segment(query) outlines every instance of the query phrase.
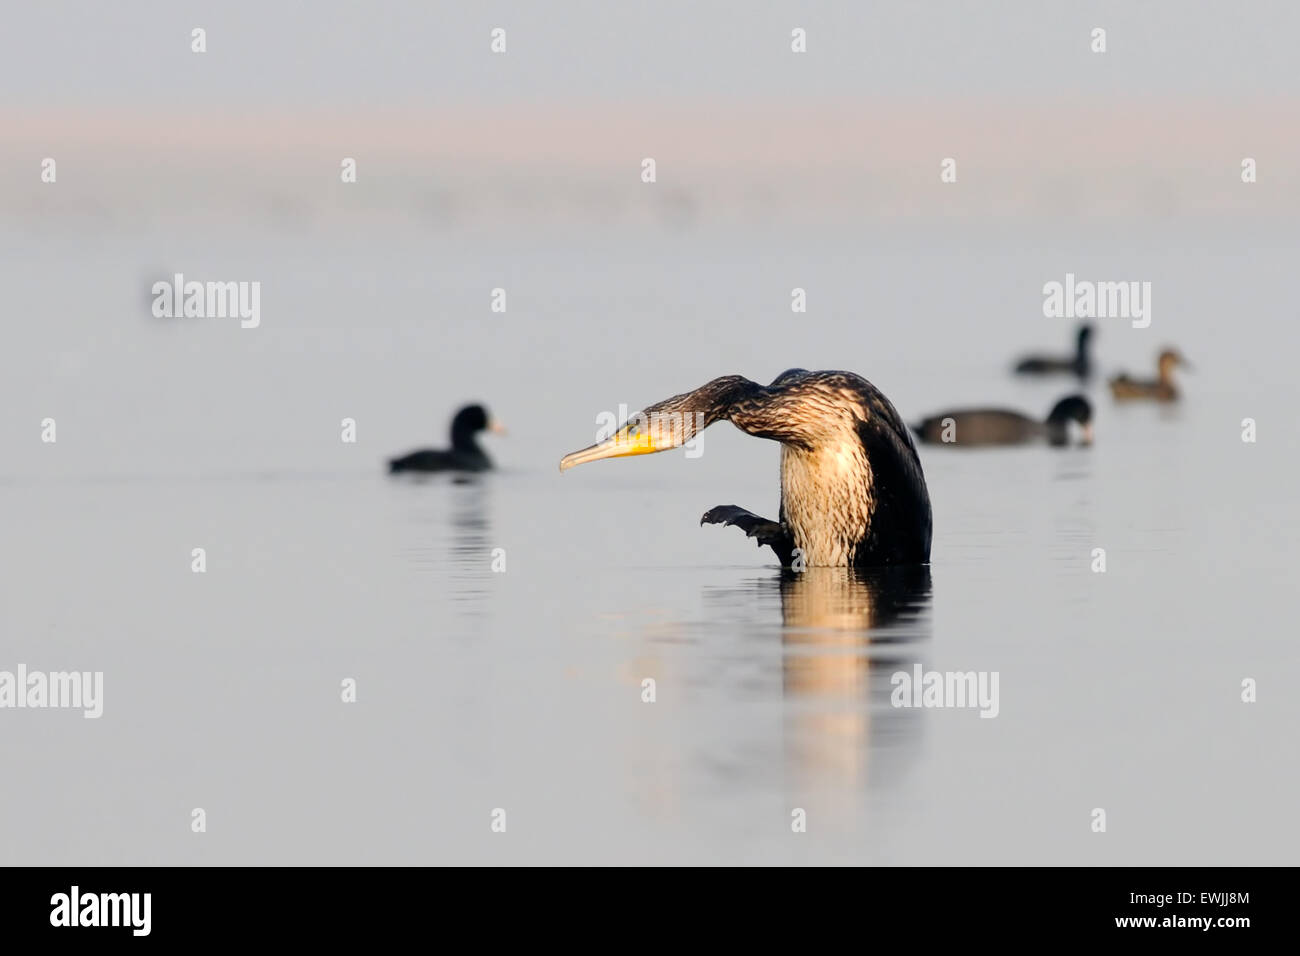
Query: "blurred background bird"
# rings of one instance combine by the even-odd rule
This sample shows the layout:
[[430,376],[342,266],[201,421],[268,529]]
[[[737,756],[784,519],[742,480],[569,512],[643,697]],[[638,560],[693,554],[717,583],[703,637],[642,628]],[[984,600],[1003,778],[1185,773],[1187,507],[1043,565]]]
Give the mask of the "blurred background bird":
[[1094,326],[1086,323],[1079,326],[1076,335],[1076,350],[1073,356],[1035,354],[1026,356],[1019,360],[1014,367],[1015,374],[1030,375],[1072,374],[1084,380],[1092,375],[1092,366],[1089,352],[1090,344],[1094,334]]
[[485,471],[493,467],[490,459],[478,444],[477,435],[484,430],[504,435],[504,428],[490,416],[485,407],[477,403],[462,407],[453,418],[450,428],[451,448],[444,450],[427,449],[414,451],[398,458],[390,459],[388,463],[390,473],[408,472]]
[[1157,360],[1157,377],[1153,379],[1135,379],[1124,373],[1112,378],[1109,383],[1112,394],[1116,400],[1151,400],[1165,402],[1173,401],[1179,399],[1179,392],[1173,381],[1173,372],[1175,368],[1190,369],[1190,365],[1176,349],[1167,348],[1161,352]]
[[1093,438],[1091,405],[1083,395],[1069,395],[1057,402],[1045,420],[1041,421],[1016,411],[1003,409],[960,409],[937,413],[912,426],[922,442],[954,445],[962,447],[1021,444],[1042,441],[1054,446],[1069,445],[1069,426],[1072,421],[1082,427],[1081,444],[1090,444]]

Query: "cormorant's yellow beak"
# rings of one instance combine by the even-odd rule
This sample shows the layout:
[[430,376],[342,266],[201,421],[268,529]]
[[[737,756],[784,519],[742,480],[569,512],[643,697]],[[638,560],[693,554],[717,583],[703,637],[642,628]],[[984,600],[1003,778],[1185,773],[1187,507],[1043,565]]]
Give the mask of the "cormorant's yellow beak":
[[505,427],[500,421],[495,418],[491,418],[486,429],[493,434],[502,435],[506,435],[507,431]]
[[676,443],[656,441],[655,430],[634,423],[625,426],[608,439],[583,449],[564,456],[560,463],[560,470],[564,471],[577,465],[608,458],[623,457],[654,453],[676,447]]
[[1082,444],[1087,445],[1093,444],[1094,438],[1094,433],[1093,424],[1090,422],[1082,427]]

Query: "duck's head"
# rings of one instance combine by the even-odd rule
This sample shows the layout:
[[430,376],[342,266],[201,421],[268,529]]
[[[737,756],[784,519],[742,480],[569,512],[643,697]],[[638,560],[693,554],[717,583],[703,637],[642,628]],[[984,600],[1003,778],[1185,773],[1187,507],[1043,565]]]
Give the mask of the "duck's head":
[[1092,408],[1088,399],[1079,393],[1060,399],[1052,409],[1047,420],[1048,425],[1059,431],[1063,438],[1068,422],[1074,422],[1082,427],[1082,443],[1091,444],[1093,439]]
[[485,430],[504,435],[505,428],[490,415],[482,404],[473,404],[462,407],[453,417],[451,425],[451,437],[453,447],[460,447],[473,442],[475,435]]
[[1190,363],[1175,349],[1167,348],[1160,353],[1158,360],[1158,370],[1162,379],[1168,379],[1175,368],[1191,369]]

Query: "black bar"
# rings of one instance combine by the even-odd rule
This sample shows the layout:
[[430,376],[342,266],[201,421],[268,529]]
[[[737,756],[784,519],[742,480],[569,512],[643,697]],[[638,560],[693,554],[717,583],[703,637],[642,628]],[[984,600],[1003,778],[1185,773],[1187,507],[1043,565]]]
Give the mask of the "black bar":
[[[539,882],[530,872],[518,886],[512,873],[456,873],[441,869],[141,868],[9,868],[0,907],[0,923],[7,943],[29,940],[95,943],[112,939],[181,942],[319,941],[324,943],[401,941],[419,930],[460,925],[495,934],[505,928],[536,929],[535,945],[588,936],[614,944],[606,925],[635,947],[656,936],[667,946],[680,930],[697,921],[727,935],[764,937],[777,924],[814,934],[843,930],[919,944],[952,934],[988,941],[1124,937],[1148,944],[1204,938],[1230,945],[1256,930],[1285,931],[1289,918],[1280,911],[1295,874],[1279,869],[1168,868],[1096,869],[893,869],[761,877],[742,871],[698,885],[695,872],[629,873],[600,877],[579,870]],[[81,905],[79,919],[119,913],[119,926],[51,925],[66,918],[74,885]],[[129,910],[120,896],[101,903],[105,894],[138,894]],[[142,930],[145,893],[149,894],[147,936]]]

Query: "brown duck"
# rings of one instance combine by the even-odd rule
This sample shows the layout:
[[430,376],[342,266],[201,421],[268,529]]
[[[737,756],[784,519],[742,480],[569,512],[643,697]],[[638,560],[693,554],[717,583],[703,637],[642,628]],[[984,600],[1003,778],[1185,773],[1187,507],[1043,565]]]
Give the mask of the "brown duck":
[[1189,364],[1176,350],[1166,349],[1160,353],[1157,364],[1158,374],[1156,379],[1134,379],[1123,373],[1110,380],[1109,384],[1113,397],[1118,400],[1151,400],[1165,402],[1176,401],[1179,397],[1179,393],[1173,381],[1173,370],[1178,367],[1190,368]]

